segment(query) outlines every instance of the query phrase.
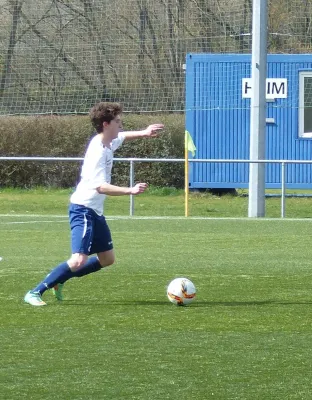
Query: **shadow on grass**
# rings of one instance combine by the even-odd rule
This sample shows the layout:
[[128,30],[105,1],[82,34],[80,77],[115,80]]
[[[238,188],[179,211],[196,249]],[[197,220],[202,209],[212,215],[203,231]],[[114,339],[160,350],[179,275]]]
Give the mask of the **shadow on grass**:
[[[71,300],[64,300],[58,304],[65,306],[75,306],[100,307],[104,306],[108,307],[121,306],[174,306],[168,301],[162,301],[152,300],[140,301],[135,300],[131,301],[115,300],[101,301],[89,299],[84,301],[77,299],[73,299]],[[203,307],[215,307],[219,306],[224,307],[247,307],[254,306],[277,305],[311,305],[312,301],[293,301],[271,300],[264,300],[262,301],[219,301],[215,302],[211,301],[195,301],[190,305],[180,307],[183,308],[190,307],[194,308]]]

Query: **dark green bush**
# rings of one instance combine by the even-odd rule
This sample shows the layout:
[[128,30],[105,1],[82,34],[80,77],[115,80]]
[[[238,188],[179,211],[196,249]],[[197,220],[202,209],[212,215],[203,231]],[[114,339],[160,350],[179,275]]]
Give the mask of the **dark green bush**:
[[[28,157],[32,156],[55,157],[83,157],[87,144],[94,133],[88,116],[50,116],[22,117],[1,117],[0,132],[0,156]],[[140,130],[152,123],[161,122],[165,124],[165,130],[158,138],[137,140],[126,143],[115,153],[115,157],[158,158],[183,158],[184,116],[180,114],[172,114],[168,115],[124,115],[123,122],[124,130]],[[0,186],[5,186],[29,188],[36,186],[69,187],[75,186],[79,178],[81,162],[29,161],[0,161]],[[152,184],[156,186],[164,186],[182,188],[184,183],[184,174],[183,163],[143,163],[135,163],[135,180]],[[119,185],[129,185],[129,162],[115,162],[113,172],[113,183]]]

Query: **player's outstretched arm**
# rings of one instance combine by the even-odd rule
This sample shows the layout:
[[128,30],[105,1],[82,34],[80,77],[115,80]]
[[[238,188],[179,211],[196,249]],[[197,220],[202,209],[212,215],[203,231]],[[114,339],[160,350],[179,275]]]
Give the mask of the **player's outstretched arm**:
[[125,138],[125,140],[130,140],[139,139],[137,138],[157,137],[160,131],[164,129],[164,125],[162,124],[151,124],[153,125],[149,125],[146,129],[139,131],[134,131],[124,132],[122,133]]
[[110,183],[105,183],[98,187],[97,188],[98,193],[107,195],[112,196],[132,195],[136,195],[142,193],[147,189],[148,185],[147,183],[137,183],[135,186],[131,187],[121,187],[109,184]]

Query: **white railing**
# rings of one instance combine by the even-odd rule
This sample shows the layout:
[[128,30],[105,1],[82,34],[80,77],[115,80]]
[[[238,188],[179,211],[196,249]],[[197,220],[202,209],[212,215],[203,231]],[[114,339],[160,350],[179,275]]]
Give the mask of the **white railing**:
[[[246,163],[250,164],[255,163],[281,164],[281,218],[285,218],[285,213],[286,209],[285,205],[286,185],[285,181],[287,164],[312,164],[312,160],[247,160],[225,159],[189,159],[190,163]],[[171,158],[167,159],[163,158],[114,158],[115,162],[130,162],[130,186],[134,185],[135,178],[134,162],[185,162],[185,159],[175,159]],[[79,157],[0,157],[0,161],[83,161],[83,158]],[[134,197],[132,194],[130,197],[130,211],[129,209],[130,216],[134,216]]]

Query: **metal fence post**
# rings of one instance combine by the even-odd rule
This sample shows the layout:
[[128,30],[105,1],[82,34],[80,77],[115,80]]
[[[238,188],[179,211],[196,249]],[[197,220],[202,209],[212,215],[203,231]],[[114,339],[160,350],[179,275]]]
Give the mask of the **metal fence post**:
[[[132,160],[130,160],[130,187],[133,187],[134,185],[134,161]],[[130,216],[133,216],[134,214],[134,197],[131,193],[130,198]]]
[[286,168],[285,162],[282,162],[281,165],[281,182],[282,186],[281,201],[281,218],[285,218],[285,166]]

